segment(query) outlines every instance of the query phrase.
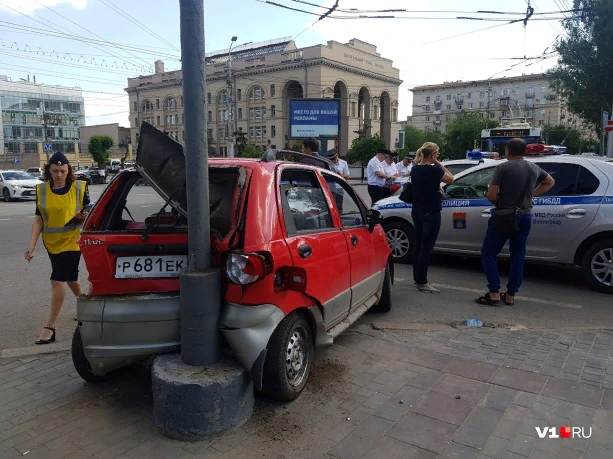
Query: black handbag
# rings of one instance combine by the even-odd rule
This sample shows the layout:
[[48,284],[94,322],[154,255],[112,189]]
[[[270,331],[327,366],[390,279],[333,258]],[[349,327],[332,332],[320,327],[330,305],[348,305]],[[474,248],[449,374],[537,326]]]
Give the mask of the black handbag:
[[403,189],[399,197],[400,200],[406,203],[411,204],[413,203],[413,195],[411,181],[409,180],[403,187]]
[[517,222],[517,214],[520,206],[525,196],[529,189],[531,182],[530,173],[528,173],[528,178],[526,184],[520,197],[520,200],[514,208],[506,209],[496,209],[494,217],[496,226],[496,232],[503,234],[513,234],[519,230]]

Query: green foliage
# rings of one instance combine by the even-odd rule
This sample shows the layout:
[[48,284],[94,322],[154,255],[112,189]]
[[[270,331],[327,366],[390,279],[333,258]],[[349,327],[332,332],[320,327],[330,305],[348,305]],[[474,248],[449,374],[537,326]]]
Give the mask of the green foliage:
[[499,126],[497,121],[483,119],[478,113],[463,113],[447,125],[447,129],[445,135],[445,140],[444,152],[449,159],[460,159],[465,157],[467,151],[475,148],[475,140],[478,147],[482,129],[489,129]]
[[582,12],[562,21],[567,36],[560,36],[554,48],[559,54],[558,65],[548,73],[552,79],[552,87],[565,101],[569,111],[578,115],[594,126],[599,134],[601,127],[601,110],[605,109],[612,113],[613,85],[610,84],[611,76],[611,56],[613,56],[613,2],[609,0],[574,0],[572,8],[582,8]]
[[404,154],[411,152],[414,152],[423,145],[424,141],[424,136],[425,132],[418,129],[412,126],[407,126],[404,128],[405,138],[405,147],[399,151]]
[[295,142],[291,145],[290,149],[291,151],[298,152],[302,152],[302,143],[300,142]]
[[542,137],[545,143],[551,145],[562,145],[562,141],[567,148],[567,153],[574,154],[582,152],[583,143],[580,131],[561,125],[556,125],[544,126]]
[[262,151],[256,146],[252,144],[247,144],[242,152],[241,157],[248,158],[260,158],[262,155]]
[[353,141],[347,155],[347,161],[351,164],[360,161],[364,164],[368,162],[375,154],[376,150],[379,148],[386,148],[385,140],[377,134],[371,137],[355,138]]
[[110,149],[114,144],[113,138],[107,135],[98,135],[90,137],[88,145],[88,151],[91,156],[96,163],[101,167],[105,167],[107,161],[109,157],[108,149]]
[[247,145],[247,140],[246,133],[241,131],[237,131],[239,132],[234,132],[234,135],[236,139],[235,148],[235,156],[240,157],[242,157],[245,149]]

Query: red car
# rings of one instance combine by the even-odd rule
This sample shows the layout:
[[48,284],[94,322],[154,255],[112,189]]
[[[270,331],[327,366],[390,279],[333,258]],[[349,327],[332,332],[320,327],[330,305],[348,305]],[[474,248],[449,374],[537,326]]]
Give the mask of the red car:
[[[328,162],[296,153],[271,150],[260,160],[236,158],[209,159],[209,173],[212,259],[224,274],[221,332],[240,363],[251,375],[256,386],[275,399],[293,400],[305,386],[313,361],[314,347],[328,344],[370,308],[390,311],[394,263],[377,212],[368,209],[346,180],[326,169]],[[179,350],[179,273],[186,265],[188,241],[185,182],[185,165],[182,146],[147,124],[142,127],[136,169],[120,172],[105,190],[86,221],[80,245],[89,274],[90,292],[77,301],[77,327],[73,339],[73,360],[78,373],[89,382],[107,378],[112,371],[149,355]],[[144,177],[169,205],[153,215],[137,215],[141,205],[130,203],[134,185]]]

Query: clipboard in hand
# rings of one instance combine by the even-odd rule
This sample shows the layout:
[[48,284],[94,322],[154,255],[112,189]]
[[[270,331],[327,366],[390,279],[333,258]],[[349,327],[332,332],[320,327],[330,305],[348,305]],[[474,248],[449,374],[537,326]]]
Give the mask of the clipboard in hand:
[[[65,228],[73,228],[75,229],[83,226],[84,220],[79,220],[75,215],[71,220],[64,225]],[[80,212],[88,211],[93,207],[93,203],[91,203],[81,208]]]

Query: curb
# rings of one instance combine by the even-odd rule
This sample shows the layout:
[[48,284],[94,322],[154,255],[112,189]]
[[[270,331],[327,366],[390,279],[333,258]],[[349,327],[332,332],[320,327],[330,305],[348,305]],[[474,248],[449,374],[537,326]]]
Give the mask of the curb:
[[59,343],[44,345],[39,345],[19,348],[5,349],[0,352],[0,359],[21,357],[38,355],[43,354],[49,354],[71,350],[71,342],[61,342]]

